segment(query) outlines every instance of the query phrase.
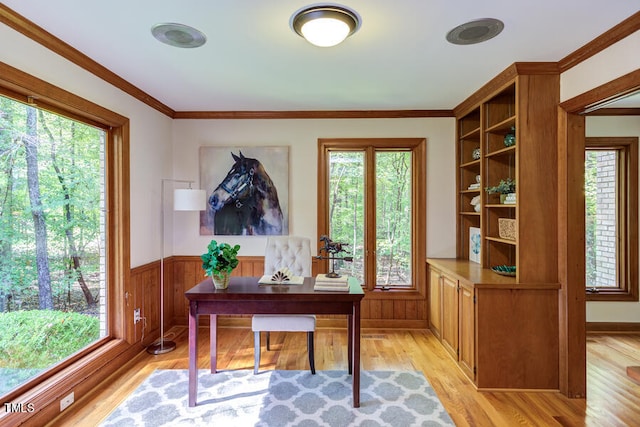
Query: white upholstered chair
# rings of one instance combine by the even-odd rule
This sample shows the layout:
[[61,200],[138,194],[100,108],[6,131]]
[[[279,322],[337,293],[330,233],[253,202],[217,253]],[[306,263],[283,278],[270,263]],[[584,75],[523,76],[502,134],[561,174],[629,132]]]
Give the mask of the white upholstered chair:
[[[311,260],[310,239],[302,237],[290,236],[272,236],[267,239],[264,264],[264,275],[271,275],[283,267],[287,267],[295,276],[311,277]],[[266,332],[266,349],[270,350],[270,331],[301,332],[307,332],[308,355],[311,373],[315,375],[314,352],[314,334],[316,322],[316,315],[294,315],[258,314],[252,316],[252,329],[254,333],[254,373],[258,373],[260,362],[260,352],[261,348],[260,339],[261,330]]]

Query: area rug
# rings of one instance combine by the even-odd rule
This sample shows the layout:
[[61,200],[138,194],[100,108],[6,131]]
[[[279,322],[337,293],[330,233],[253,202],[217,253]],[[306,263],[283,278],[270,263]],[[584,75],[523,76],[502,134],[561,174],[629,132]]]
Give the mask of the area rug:
[[360,408],[353,408],[351,378],[345,371],[318,371],[314,376],[308,371],[264,371],[254,375],[252,370],[223,371],[213,375],[205,369],[199,372],[197,407],[188,408],[188,370],[156,370],[103,422],[102,427],[177,426],[198,426],[202,425],[243,427],[252,426],[278,427],[283,426],[309,427],[374,426],[455,426],[425,377],[419,372],[397,371],[361,371]]

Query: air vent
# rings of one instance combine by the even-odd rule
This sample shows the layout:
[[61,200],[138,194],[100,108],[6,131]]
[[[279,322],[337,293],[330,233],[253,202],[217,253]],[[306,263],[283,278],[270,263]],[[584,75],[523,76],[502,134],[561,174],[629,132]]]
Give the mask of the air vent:
[[446,40],[453,44],[464,45],[477,44],[488,40],[500,34],[504,27],[503,21],[491,18],[483,18],[485,19],[474,20],[458,26],[447,33]]

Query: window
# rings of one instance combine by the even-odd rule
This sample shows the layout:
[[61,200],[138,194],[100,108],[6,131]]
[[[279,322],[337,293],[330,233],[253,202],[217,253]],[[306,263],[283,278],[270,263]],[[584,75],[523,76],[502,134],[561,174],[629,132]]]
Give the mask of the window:
[[[3,332],[0,337],[0,394],[6,402],[14,401],[28,391],[31,400],[37,396],[52,401],[96,372],[128,347],[124,339],[133,340],[133,328],[126,328],[123,306],[128,291],[129,247],[128,119],[42,81],[0,62],[0,314]],[[64,368],[64,381],[52,380]],[[9,324],[12,340],[6,340]],[[29,354],[31,344],[38,350]],[[21,341],[17,347],[10,341]]]
[[638,244],[637,240],[638,194],[638,138],[586,138],[585,168],[586,276],[587,300],[638,300]]
[[367,139],[329,140],[321,139],[319,145],[319,233],[328,235],[335,241],[347,243],[353,262],[329,261],[328,269],[355,277],[370,290],[422,290],[419,285],[424,283],[425,236],[425,139]]

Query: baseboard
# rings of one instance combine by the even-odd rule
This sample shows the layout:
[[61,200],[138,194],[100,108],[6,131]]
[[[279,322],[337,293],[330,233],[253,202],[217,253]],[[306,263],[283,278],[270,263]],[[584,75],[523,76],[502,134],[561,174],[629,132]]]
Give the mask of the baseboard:
[[587,332],[599,332],[622,333],[640,333],[640,323],[636,322],[587,322],[586,327]]

